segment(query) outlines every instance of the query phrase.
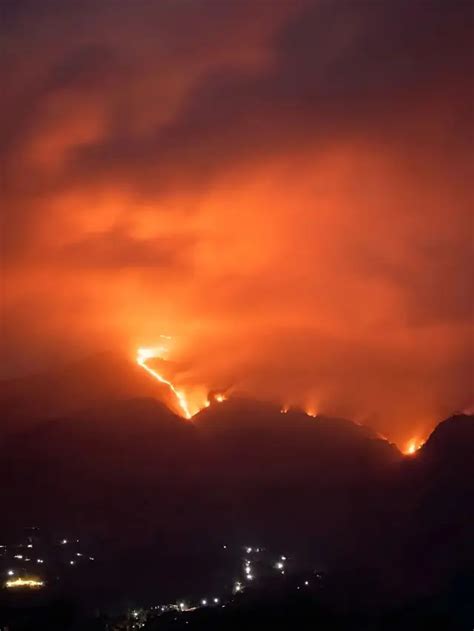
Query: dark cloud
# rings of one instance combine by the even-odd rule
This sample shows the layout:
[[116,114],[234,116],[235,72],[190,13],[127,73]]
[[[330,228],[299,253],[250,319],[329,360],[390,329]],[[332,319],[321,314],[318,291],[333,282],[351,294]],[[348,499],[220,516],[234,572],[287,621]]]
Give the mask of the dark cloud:
[[399,128],[400,109],[433,97],[441,85],[458,93],[452,96],[459,115],[469,115],[462,104],[461,93],[468,100],[471,90],[469,78],[473,69],[471,39],[473,14],[468,2],[429,1],[396,3],[340,2],[336,11],[333,3],[318,2],[303,11],[274,38],[274,60],[257,72],[224,67],[202,78],[185,100],[169,124],[147,131],[141,136],[115,135],[104,138],[105,142],[81,148],[69,165],[71,172],[87,178],[102,172],[106,178],[109,170],[132,179],[132,185],[145,186],[154,171],[154,190],[185,184],[193,187],[225,168],[234,166],[236,160],[264,159],[266,155],[315,142],[324,145],[339,135],[364,131],[370,126],[393,124]]
[[98,90],[103,91],[110,88],[110,78],[125,78],[127,64],[120,59],[119,51],[113,52],[105,46],[94,45],[80,48],[54,66],[49,74],[49,78],[45,87],[46,92],[50,91],[70,89],[79,90]]
[[[440,85],[458,93],[452,96],[460,115],[470,114],[461,108],[470,91],[469,72],[473,70],[471,40],[473,15],[470,3],[439,0],[417,2],[339,2],[337,8],[330,2],[303,3],[300,11],[273,37],[271,60],[260,69],[243,69],[225,63],[202,76],[166,124],[159,122],[137,134],[130,124],[130,116],[141,116],[140,107],[159,109],[160,105],[143,101],[137,111],[122,112],[128,108],[126,92],[134,89],[138,77],[160,84],[161,49],[159,38],[165,34],[159,29],[153,53],[157,54],[157,74],[153,78],[149,62],[143,68],[134,40],[115,42],[115,51],[100,41],[75,49],[73,39],[69,52],[50,69],[40,94],[32,95],[33,102],[51,91],[68,89],[99,92],[105,104],[108,124],[102,135],[92,142],[80,144],[52,180],[42,179],[42,187],[63,187],[115,177],[128,180],[130,186],[157,194],[162,190],[184,185],[196,188],[226,168],[234,168],[236,160],[264,159],[266,155],[315,142],[324,145],[339,135],[363,131],[369,126],[393,124],[399,128],[399,117],[413,103],[432,98]],[[205,33],[213,32],[213,28],[231,28],[235,14],[250,14],[250,4],[230,2],[216,9],[216,3],[201,2],[205,19],[199,17]],[[182,38],[181,44],[195,52],[192,43],[198,36],[188,30],[190,18],[196,13],[192,5],[185,3],[180,7],[185,25],[176,29],[173,39]],[[164,2],[163,17],[158,10],[151,15],[156,19],[174,17],[170,4]],[[33,128],[40,126],[43,113],[34,102],[38,114],[32,124]],[[165,55],[173,55],[176,51],[168,48]],[[141,13],[129,7],[132,16]],[[91,23],[91,40],[96,31]],[[115,90],[110,81],[119,82]],[[164,36],[168,47],[169,33]]]

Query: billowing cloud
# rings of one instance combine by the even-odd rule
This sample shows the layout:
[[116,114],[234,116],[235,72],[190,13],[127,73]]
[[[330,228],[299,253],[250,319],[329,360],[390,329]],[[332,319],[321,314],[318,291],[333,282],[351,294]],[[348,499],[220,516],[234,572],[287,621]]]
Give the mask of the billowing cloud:
[[6,372],[38,368],[39,363],[111,347],[131,350],[135,345],[152,343],[163,331],[177,335],[176,356],[183,367],[180,378],[186,387],[233,385],[236,389],[367,421],[399,441],[414,431],[425,433],[440,416],[469,404],[471,335],[472,197],[472,7],[464,1],[359,2],[291,1],[78,2],[67,8],[58,1],[22,1],[4,3],[2,72],[7,89],[2,104],[0,158],[4,166],[6,218],[4,227]]

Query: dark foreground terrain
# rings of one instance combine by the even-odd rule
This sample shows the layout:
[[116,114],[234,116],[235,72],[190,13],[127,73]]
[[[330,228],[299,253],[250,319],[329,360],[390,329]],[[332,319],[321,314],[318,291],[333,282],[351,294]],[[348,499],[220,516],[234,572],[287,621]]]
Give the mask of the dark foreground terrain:
[[[158,388],[140,369],[117,358],[103,356],[57,373],[0,383],[0,403],[4,412],[0,436],[0,532],[4,553],[0,560],[3,582],[9,570],[26,577],[41,550],[45,561],[33,568],[46,584],[40,590],[0,590],[0,628],[16,631],[43,629],[251,629],[255,628],[416,629],[473,628],[474,522],[474,418],[460,414],[441,422],[414,457],[407,457],[369,429],[343,419],[312,418],[297,410],[283,414],[273,405],[238,398],[212,405],[187,424],[152,397]],[[233,584],[240,575],[241,553],[229,553],[248,545],[262,545],[294,560],[280,581],[260,575],[240,593],[233,595]],[[307,590],[296,589],[301,572],[320,572],[318,583]],[[196,605],[157,613],[156,603],[177,603],[181,598]],[[202,595],[219,593],[219,606],[199,606]],[[18,559],[18,546],[26,546],[32,560]],[[26,539],[25,525],[40,529]],[[69,537],[80,540],[80,548],[70,548]]]

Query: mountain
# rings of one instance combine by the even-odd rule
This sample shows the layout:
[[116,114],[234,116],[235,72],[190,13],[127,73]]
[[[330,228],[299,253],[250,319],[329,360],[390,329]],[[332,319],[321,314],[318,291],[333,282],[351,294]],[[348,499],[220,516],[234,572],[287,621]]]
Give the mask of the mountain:
[[400,540],[404,543],[399,558],[403,558],[406,566],[413,566],[412,573],[420,579],[427,589],[447,575],[453,575],[474,568],[474,492],[474,416],[457,414],[438,425],[414,459],[407,459],[397,478],[401,509],[405,512],[401,521],[404,531]]
[[459,465],[465,460],[472,458],[472,446],[474,442],[474,429],[473,416],[465,414],[455,414],[455,415],[438,424],[423,447],[423,451],[424,457],[434,460],[442,461],[449,457]]
[[31,426],[34,422],[47,418],[55,418],[78,412],[84,409],[133,398],[157,397],[164,402],[169,401],[170,396],[167,388],[148,375],[131,359],[115,353],[104,352],[46,372],[24,377],[0,381],[0,408],[2,412],[2,420],[0,426],[0,434],[23,427]]
[[[16,529],[31,522],[57,531],[61,528],[91,534],[105,541],[104,566],[116,581],[116,588],[143,593],[152,580],[169,590],[199,579],[203,564],[207,567],[217,541],[239,544],[253,542],[293,552],[335,572],[369,573],[375,585],[370,597],[404,594],[416,584],[430,588],[474,563],[471,529],[474,525],[474,454],[473,417],[459,415],[441,423],[414,457],[403,457],[397,448],[368,429],[344,419],[314,418],[294,409],[283,415],[275,405],[239,398],[213,403],[187,422],[154,398],[169,393],[131,361],[105,354],[45,375],[5,382],[0,386],[1,401],[6,404],[8,424],[0,435],[0,505],[7,508],[0,530]],[[138,560],[148,558],[151,566],[144,569]]]

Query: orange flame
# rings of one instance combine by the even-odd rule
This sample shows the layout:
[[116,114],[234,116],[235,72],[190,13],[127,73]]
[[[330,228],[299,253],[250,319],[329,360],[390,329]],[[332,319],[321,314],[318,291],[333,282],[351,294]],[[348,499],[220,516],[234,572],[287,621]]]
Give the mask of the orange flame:
[[[183,413],[183,416],[188,420],[192,417],[186,397],[183,392],[177,389],[172,382],[168,380],[156,371],[149,367],[146,363],[147,360],[153,358],[162,358],[166,350],[163,346],[156,348],[138,348],[137,353],[136,362],[152,376],[160,382],[168,387],[176,398],[179,407]],[[167,335],[165,339],[169,339]]]
[[410,439],[406,444],[405,448],[403,449],[403,453],[410,456],[413,455],[423,446],[424,442],[415,437],[415,438]]

